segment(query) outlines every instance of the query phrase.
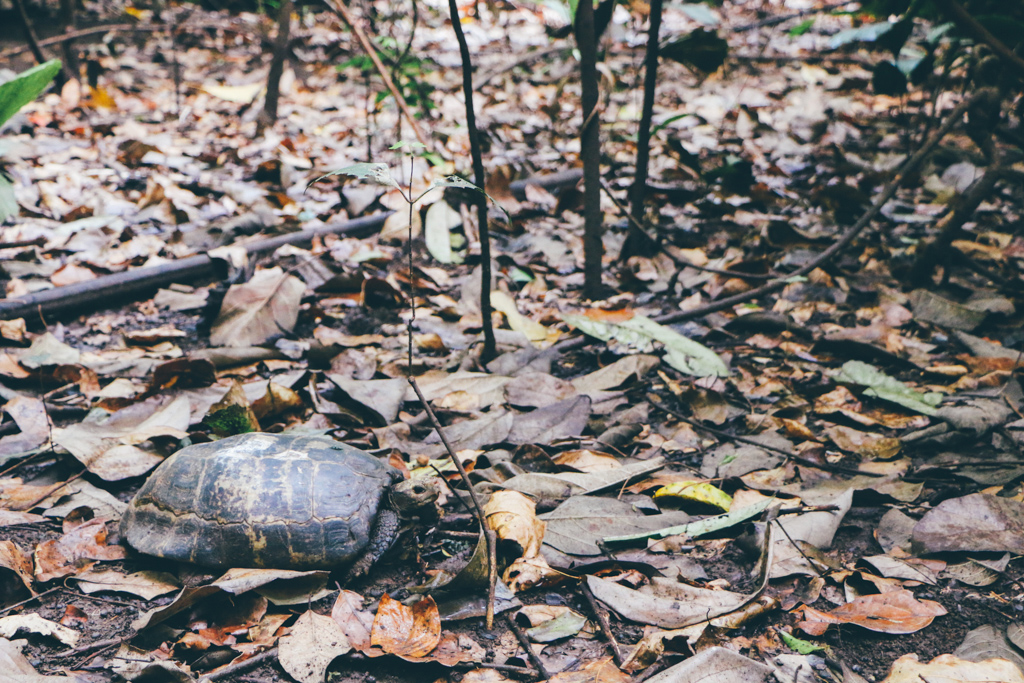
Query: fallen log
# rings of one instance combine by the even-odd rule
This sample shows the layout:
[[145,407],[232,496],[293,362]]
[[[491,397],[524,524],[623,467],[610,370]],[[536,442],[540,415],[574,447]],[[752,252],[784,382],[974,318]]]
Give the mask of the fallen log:
[[[0,320],[23,318],[30,324],[45,323],[47,317],[73,310],[77,313],[151,295],[159,288],[175,283],[182,283],[199,280],[219,280],[227,276],[227,266],[223,260],[204,255],[196,255],[156,266],[132,269],[79,283],[40,291],[24,296],[0,301]],[[364,235],[381,228],[391,211],[371,216],[335,223],[259,240],[244,245],[249,255],[271,252],[286,244],[296,245],[311,242],[315,237],[329,234],[344,235]]]
[[[48,317],[73,311],[77,314],[151,295],[158,289],[174,283],[183,283],[200,280],[220,280],[227,276],[227,268],[222,260],[203,255],[196,255],[157,266],[133,269],[83,282],[41,291],[20,297],[0,300],[0,320],[24,318],[29,325],[45,325]],[[364,236],[380,229],[392,211],[254,241],[244,245],[250,255],[270,252],[284,245],[310,243],[314,237],[330,234]],[[525,199],[525,187],[530,184],[554,191],[577,184],[582,176],[581,169],[571,169],[550,174],[535,176],[510,183],[510,190],[520,199]]]

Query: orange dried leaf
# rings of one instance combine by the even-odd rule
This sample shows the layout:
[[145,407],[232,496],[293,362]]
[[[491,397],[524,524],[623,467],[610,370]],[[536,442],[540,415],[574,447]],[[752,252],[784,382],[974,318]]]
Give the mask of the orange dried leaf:
[[370,642],[372,646],[380,646],[386,653],[418,657],[422,657],[434,650],[441,638],[441,628],[439,611],[433,599],[429,596],[409,607],[385,594],[382,598],[373,623]]

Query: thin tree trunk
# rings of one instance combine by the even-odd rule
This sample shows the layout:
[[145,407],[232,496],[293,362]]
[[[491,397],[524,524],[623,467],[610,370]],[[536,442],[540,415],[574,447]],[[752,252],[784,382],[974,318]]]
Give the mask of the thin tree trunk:
[[266,128],[273,126],[277,119],[280,93],[280,82],[288,52],[291,18],[293,7],[293,0],[284,0],[279,9],[277,34],[275,39],[274,52],[267,79],[267,91],[263,110],[258,117],[257,130],[257,135],[262,136]]
[[599,96],[596,64],[597,46],[595,31],[593,0],[579,0],[575,20],[576,39],[580,54],[583,118],[581,133],[581,157],[583,162],[584,180],[584,296],[591,299],[600,299],[602,288],[602,214],[600,208],[600,162],[601,158],[599,117],[597,108]]
[[[469,136],[475,184],[482,190],[485,186],[485,176],[479,132],[476,125],[473,97],[472,68],[471,56],[461,23],[456,0],[449,0],[450,17],[459,45],[462,63],[463,89],[466,102],[466,120]],[[496,345],[492,322],[490,297],[491,285],[491,262],[487,204],[485,195],[475,194],[481,247],[481,299],[480,303],[484,340],[481,361],[486,363],[493,359],[496,353]]]
[[38,64],[42,64],[48,60],[40,46],[39,41],[31,22],[24,4],[24,0],[13,0],[13,1],[26,34],[26,39],[34,57]]
[[663,1],[659,0],[650,0],[650,21],[645,61],[644,95],[638,133],[635,177],[631,195],[631,214],[634,220],[630,223],[629,234],[622,254],[623,258],[648,251],[650,246],[648,237],[639,226],[643,225],[646,190],[649,168],[651,130],[656,89],[659,53],[659,38]]
[[[61,47],[63,63],[65,67],[65,71],[73,74],[77,77],[80,73],[80,69],[77,51],[73,39],[69,38],[61,42]],[[60,10],[62,26],[62,30],[65,34],[72,33],[77,29],[76,12],[76,6],[77,0],[60,0]]]

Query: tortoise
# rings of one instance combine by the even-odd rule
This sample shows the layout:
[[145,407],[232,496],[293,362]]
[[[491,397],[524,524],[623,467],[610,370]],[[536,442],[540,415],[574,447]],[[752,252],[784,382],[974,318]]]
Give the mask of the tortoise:
[[397,539],[400,516],[434,506],[438,492],[434,481],[404,481],[401,472],[360,450],[325,436],[249,433],[183,448],[159,465],[128,505],[120,523],[121,538],[141,553],[212,568],[245,567],[288,569],[349,569],[346,582],[364,574]]

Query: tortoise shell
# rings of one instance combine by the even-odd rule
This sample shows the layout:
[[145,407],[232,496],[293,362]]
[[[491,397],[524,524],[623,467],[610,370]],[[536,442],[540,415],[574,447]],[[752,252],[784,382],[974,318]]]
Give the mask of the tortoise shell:
[[398,471],[358,449],[323,436],[295,436],[260,433],[250,433],[183,448],[159,465],[130,503],[120,522],[120,537],[141,553],[211,567],[334,568],[350,564],[363,553],[370,541],[372,527],[389,488],[403,477]]

